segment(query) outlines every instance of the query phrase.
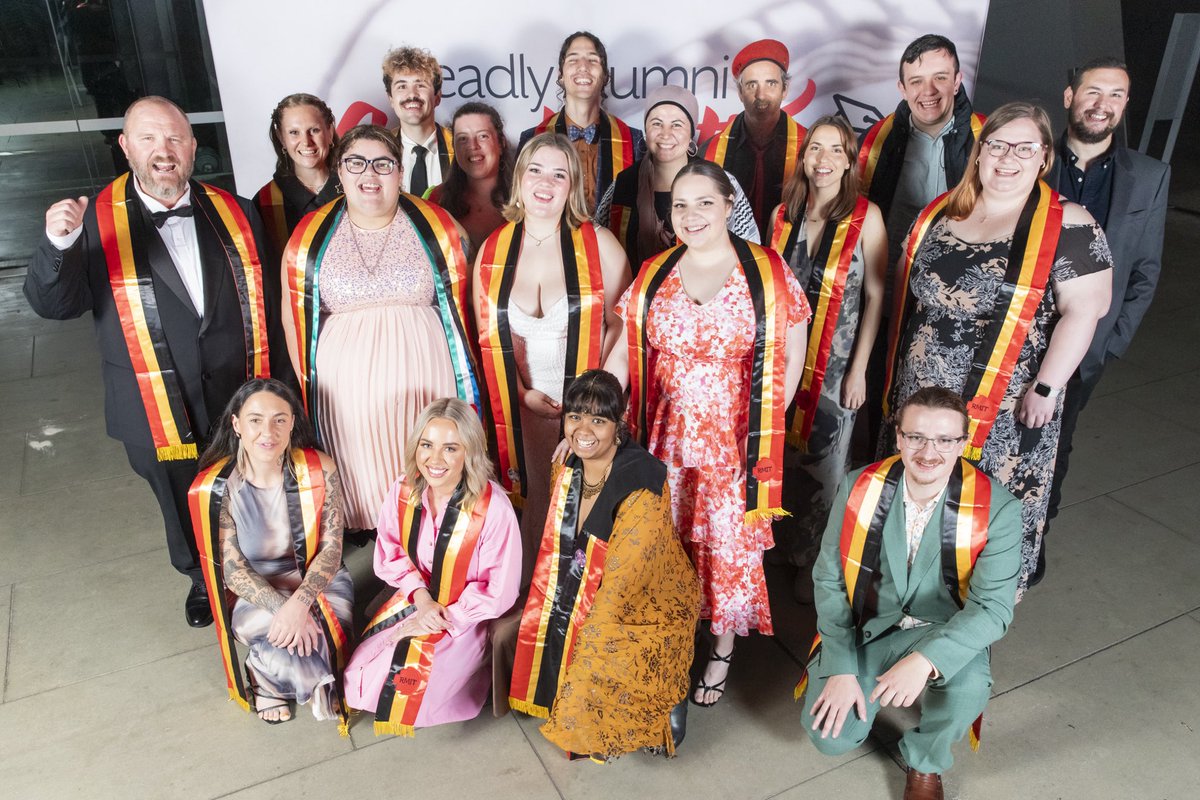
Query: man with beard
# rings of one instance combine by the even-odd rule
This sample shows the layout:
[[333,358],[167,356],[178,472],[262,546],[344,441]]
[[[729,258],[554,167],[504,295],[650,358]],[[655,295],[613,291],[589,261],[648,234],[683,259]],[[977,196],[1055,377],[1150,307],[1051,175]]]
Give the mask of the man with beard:
[[91,311],[101,354],[107,434],[123,443],[132,469],[150,484],[163,514],[171,564],[193,582],[185,603],[185,618],[194,628],[212,624],[210,605],[199,564],[187,496],[197,470],[197,456],[231,396],[248,378],[270,375],[269,357],[286,365],[286,351],[278,334],[278,268],[263,273],[258,256],[262,224],[249,201],[190,179],[197,145],[187,118],[177,105],[161,97],[143,97],[128,107],[119,143],[132,168],[95,196],[63,199],[47,209],[45,235],[29,266],[23,291],[35,311],[44,318],[71,319]]
[[434,113],[441,101],[442,73],[438,61],[426,50],[410,47],[400,47],[387,52],[382,65],[383,80],[391,106],[399,120],[399,126],[393,130],[403,154],[401,190],[424,198],[429,189],[441,183],[448,171],[453,155],[452,137],[449,131],[435,122]]
[[952,766],[952,746],[971,730],[977,745],[981,715],[991,693],[990,649],[1006,632],[1013,616],[1021,551],[1021,503],[1000,484],[962,458],[968,424],[967,408],[958,393],[941,387],[925,387],[911,395],[897,413],[896,446],[900,454],[851,473],[842,484],[831,511],[813,574],[818,636],[795,696],[804,698],[803,725],[818,751],[838,757],[865,742],[879,707],[909,707],[920,697],[920,725],[903,733],[898,747],[909,767],[904,800],[943,800],[942,774]]
[[780,109],[787,92],[790,55],[784,43],[771,39],[763,39],[747,45],[733,59],[731,69],[744,110],[699,149],[705,157],[733,174],[744,191],[759,227],[761,240],[766,242],[770,211],[781,202],[783,186],[800,164],[800,149],[807,130]]
[[[1100,380],[1107,362],[1124,355],[1154,296],[1160,271],[1170,171],[1168,165],[1116,143],[1114,133],[1122,121],[1129,97],[1130,77],[1123,61],[1108,57],[1094,60],[1073,71],[1070,85],[1064,90],[1064,105],[1068,113],[1067,128],[1059,141],[1053,167],[1045,180],[1068,199],[1086,207],[1105,232],[1114,262],[1112,300],[1108,313],[1100,320],[1087,353],[1067,385],[1056,464],[1048,511],[1048,520],[1056,516],[1078,416]],[[1044,540],[1038,567],[1031,579],[1033,585],[1044,575]]]

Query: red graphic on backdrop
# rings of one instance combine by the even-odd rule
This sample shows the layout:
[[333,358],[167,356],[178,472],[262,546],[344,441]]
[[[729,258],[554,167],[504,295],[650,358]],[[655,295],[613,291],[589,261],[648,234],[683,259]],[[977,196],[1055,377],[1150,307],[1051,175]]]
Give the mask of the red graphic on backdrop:
[[354,101],[340,117],[337,127],[337,133],[339,137],[344,135],[350,129],[360,124],[373,124],[383,126],[387,123],[387,113],[380,109],[364,101]]

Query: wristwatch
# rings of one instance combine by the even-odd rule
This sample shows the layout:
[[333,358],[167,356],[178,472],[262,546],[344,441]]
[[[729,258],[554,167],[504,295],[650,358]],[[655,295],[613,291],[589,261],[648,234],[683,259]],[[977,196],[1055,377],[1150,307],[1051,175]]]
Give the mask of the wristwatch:
[[1054,388],[1040,381],[1036,381],[1033,388],[1035,393],[1041,396],[1053,399],[1056,399],[1063,390],[1062,388]]

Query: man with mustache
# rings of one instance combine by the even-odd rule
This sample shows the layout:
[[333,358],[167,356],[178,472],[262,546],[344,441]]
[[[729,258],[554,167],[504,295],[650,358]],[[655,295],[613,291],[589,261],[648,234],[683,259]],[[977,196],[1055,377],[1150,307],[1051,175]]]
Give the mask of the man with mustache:
[[783,43],[773,39],[762,39],[747,45],[734,57],[731,68],[744,109],[699,149],[705,158],[718,164],[734,175],[749,201],[763,241],[767,241],[768,215],[781,201],[783,185],[800,164],[800,150],[806,130],[780,109],[788,88],[789,52]]
[[397,138],[403,154],[401,190],[422,197],[426,196],[429,189],[441,183],[448,171],[453,155],[452,137],[449,131],[435,122],[434,113],[440,103],[443,78],[439,62],[427,50],[411,47],[400,47],[387,52],[382,64],[383,80],[391,106],[399,120],[399,126],[391,131]]
[[[1061,486],[1067,472],[1072,439],[1079,415],[1101,378],[1107,362],[1124,355],[1153,298],[1160,273],[1170,172],[1169,165],[1119,144],[1113,135],[1122,122],[1129,98],[1130,78],[1125,64],[1117,58],[1098,58],[1074,70],[1063,100],[1068,117],[1047,182],[1069,200],[1084,206],[1104,229],[1113,258],[1112,301],[1108,312],[1099,322],[1087,353],[1065,388],[1062,424],[1047,520],[1055,518],[1061,498]],[[1041,579],[1045,570],[1044,539],[1037,570],[1031,578],[1031,585]]]
[[920,697],[920,725],[903,733],[898,747],[908,767],[904,800],[943,800],[942,774],[953,764],[952,746],[971,730],[978,743],[979,723],[991,689],[990,651],[1012,622],[1021,551],[1021,503],[1003,486],[961,458],[967,439],[968,413],[960,394],[941,387],[925,387],[910,396],[896,414],[896,445],[900,454],[851,473],[842,484],[833,504],[813,574],[818,636],[795,696],[805,699],[801,720],[818,752],[839,757],[865,742],[880,707],[910,707]]
[[258,253],[263,234],[259,217],[249,201],[190,179],[197,145],[186,115],[172,102],[162,97],[143,97],[127,108],[119,143],[132,168],[95,196],[63,199],[47,209],[45,235],[28,268],[23,291],[36,313],[48,319],[72,319],[91,311],[101,356],[107,433],[124,444],[131,468],[148,482],[161,507],[171,564],[193,582],[184,605],[187,622],[195,628],[211,624],[212,616],[200,568],[187,497],[197,470],[197,457],[230,397],[249,378],[270,375],[269,359],[287,365],[278,322],[279,292],[276,268],[263,272]]

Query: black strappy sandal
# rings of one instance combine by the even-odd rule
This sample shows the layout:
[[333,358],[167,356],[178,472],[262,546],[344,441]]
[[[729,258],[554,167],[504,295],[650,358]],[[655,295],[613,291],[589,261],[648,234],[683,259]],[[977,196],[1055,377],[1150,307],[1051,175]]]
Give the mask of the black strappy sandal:
[[[698,678],[695,686],[690,694],[691,702],[700,707],[713,707],[721,698],[707,703],[696,700],[695,696],[697,692],[704,692],[713,691],[723,696],[728,675],[717,684],[709,685],[704,682],[703,674]],[[732,665],[733,649],[726,655],[717,654],[715,648],[710,651],[709,662],[720,662]]]

